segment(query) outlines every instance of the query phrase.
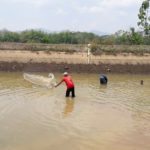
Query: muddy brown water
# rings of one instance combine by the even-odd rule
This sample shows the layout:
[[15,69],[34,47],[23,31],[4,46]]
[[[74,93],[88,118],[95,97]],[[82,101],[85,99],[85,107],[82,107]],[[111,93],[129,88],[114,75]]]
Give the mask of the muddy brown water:
[[[23,79],[22,73],[10,73],[0,72],[0,150],[80,150],[150,150],[150,77],[147,75],[117,75],[119,74],[108,75],[109,82],[107,86],[101,86],[99,83],[99,74],[72,74],[76,87],[76,97],[73,99],[64,97],[65,89],[65,85],[63,84],[54,89],[49,89],[33,85]],[[61,74],[55,74],[57,81],[61,78]],[[141,80],[145,81],[143,85],[139,84]],[[47,75],[45,72],[43,75]]]

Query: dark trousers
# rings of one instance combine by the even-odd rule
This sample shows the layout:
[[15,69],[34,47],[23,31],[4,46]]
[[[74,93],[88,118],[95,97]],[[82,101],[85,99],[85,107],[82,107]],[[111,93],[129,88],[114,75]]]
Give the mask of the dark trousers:
[[70,88],[66,90],[66,97],[69,97],[70,95],[70,93],[71,91],[72,97],[75,97],[75,91],[74,87],[72,88]]

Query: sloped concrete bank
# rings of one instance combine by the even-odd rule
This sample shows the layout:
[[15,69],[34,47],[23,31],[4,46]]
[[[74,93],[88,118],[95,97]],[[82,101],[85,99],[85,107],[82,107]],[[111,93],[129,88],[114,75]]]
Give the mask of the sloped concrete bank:
[[150,54],[146,54],[142,56],[137,56],[130,54],[106,55],[104,53],[103,55],[95,56],[91,54],[89,55],[88,56],[86,52],[78,52],[70,54],[63,52],[52,52],[46,53],[42,51],[35,52],[29,51],[24,51],[20,50],[14,51],[16,50],[11,51],[7,50],[3,51],[4,50],[0,50],[0,71],[13,71],[34,72],[62,72],[67,68],[68,68],[70,72],[85,73],[105,73],[109,72],[114,73],[119,73],[146,74],[150,74]]
[[12,72],[12,71],[31,72],[64,72],[65,70],[69,70],[69,72],[82,73],[121,73],[140,74],[150,74],[150,65],[148,64],[141,64],[136,65],[130,64],[98,64],[100,65],[92,64],[77,64],[57,63],[27,63],[9,62],[0,62],[0,71],[8,71]]

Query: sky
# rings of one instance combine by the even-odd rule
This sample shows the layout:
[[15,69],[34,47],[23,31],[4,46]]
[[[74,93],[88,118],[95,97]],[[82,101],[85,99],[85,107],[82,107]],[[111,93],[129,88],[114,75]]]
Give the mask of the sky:
[[140,7],[143,0],[0,0],[0,30],[5,29],[12,31],[20,31],[28,29],[40,29],[52,32],[57,31],[62,31],[66,30],[73,31],[85,31],[89,32],[93,31],[107,33],[114,33],[120,29],[125,30],[129,30],[130,27],[134,27],[137,28],[137,23],[138,19],[137,15]]

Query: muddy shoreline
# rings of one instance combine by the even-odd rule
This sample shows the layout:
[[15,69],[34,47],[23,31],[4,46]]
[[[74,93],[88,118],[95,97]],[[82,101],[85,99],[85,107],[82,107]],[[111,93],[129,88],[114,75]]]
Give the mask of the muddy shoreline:
[[77,64],[57,63],[27,63],[9,62],[0,62],[0,71],[15,72],[15,71],[24,72],[56,72],[60,73],[65,71],[66,70],[70,71],[68,72],[81,73],[119,73],[124,74],[122,73],[137,74],[150,74],[150,64],[139,64],[135,65],[131,64],[98,64],[100,65],[94,64]]

